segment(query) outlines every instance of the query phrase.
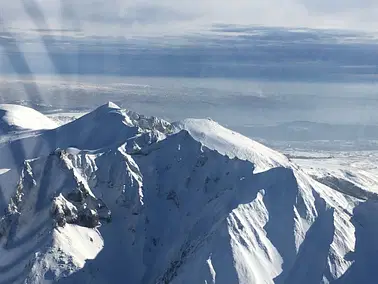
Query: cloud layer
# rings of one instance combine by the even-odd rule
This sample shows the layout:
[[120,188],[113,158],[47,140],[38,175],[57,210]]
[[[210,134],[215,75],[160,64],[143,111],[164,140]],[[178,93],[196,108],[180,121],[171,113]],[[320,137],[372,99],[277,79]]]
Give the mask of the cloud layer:
[[42,37],[31,37],[16,41],[0,33],[0,46],[5,50],[0,68],[0,73],[37,74],[96,74],[130,76],[187,77],[244,78],[262,80],[328,82],[377,82],[378,40],[367,33],[325,30],[248,27],[224,24],[215,26],[205,34],[154,38],[86,37],[68,36],[69,32],[60,36],[46,34]]
[[316,0],[235,0],[231,1],[219,0],[161,0],[157,1],[149,0],[109,0],[105,1],[95,0],[16,0],[12,1],[0,0],[2,10],[0,15],[4,20],[6,26],[12,28],[43,28],[66,29],[79,29],[91,34],[130,34],[139,33],[162,34],[180,33],[190,31],[196,32],[205,30],[215,24],[231,24],[269,26],[319,28],[353,29],[375,31],[378,27],[378,1],[372,0]]

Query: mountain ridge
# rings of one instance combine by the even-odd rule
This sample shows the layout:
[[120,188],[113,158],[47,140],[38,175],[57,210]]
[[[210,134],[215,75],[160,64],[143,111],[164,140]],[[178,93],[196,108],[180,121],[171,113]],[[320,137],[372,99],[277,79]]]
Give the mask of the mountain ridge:
[[[48,140],[45,148],[25,152],[22,171],[12,165],[8,165],[15,177],[14,189],[7,185],[12,197],[7,203],[7,213],[1,220],[2,235],[0,242],[3,254],[0,258],[0,283],[45,283],[118,283],[126,280],[130,283],[308,283],[349,283],[362,277],[359,273],[346,277],[354,262],[348,257],[356,248],[354,211],[365,203],[361,200],[336,191],[314,180],[283,155],[209,120],[187,120],[171,124],[156,118],[147,118],[119,108],[113,104],[107,104],[81,118],[55,130],[43,131],[39,135],[9,142],[23,145],[56,137],[52,144]],[[77,135],[76,130],[87,126],[85,135]],[[2,145],[0,153],[4,153],[7,146]]]

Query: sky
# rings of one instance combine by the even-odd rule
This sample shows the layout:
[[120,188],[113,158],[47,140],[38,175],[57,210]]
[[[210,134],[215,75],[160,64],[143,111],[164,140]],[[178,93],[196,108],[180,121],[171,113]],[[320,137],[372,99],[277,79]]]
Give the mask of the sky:
[[378,82],[378,0],[234,0],[230,1],[220,0],[79,0],[0,0],[0,15],[4,33],[0,29],[0,74],[101,74],[129,76],[149,76],[251,78],[262,80],[309,81]]
[[241,25],[248,25],[284,27],[358,30],[375,32],[378,28],[378,1],[374,0],[236,0],[229,1],[223,0],[161,0],[157,1],[149,0],[49,0],[0,0],[0,15],[6,28],[28,30],[37,29],[78,30],[91,35],[130,35],[139,34],[158,35],[205,32],[216,24]]

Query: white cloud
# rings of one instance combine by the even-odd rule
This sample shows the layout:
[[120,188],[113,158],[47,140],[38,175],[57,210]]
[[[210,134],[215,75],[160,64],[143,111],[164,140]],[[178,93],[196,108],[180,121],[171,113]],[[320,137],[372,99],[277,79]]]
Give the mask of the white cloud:
[[189,30],[198,31],[210,26],[215,23],[252,25],[348,29],[356,29],[374,31],[378,29],[378,1],[374,0],[245,0],[114,0],[14,0],[0,0],[2,11],[0,15],[5,19],[6,26],[26,29],[39,28],[70,29],[77,28],[93,34],[123,34],[146,33],[157,34],[185,32]]

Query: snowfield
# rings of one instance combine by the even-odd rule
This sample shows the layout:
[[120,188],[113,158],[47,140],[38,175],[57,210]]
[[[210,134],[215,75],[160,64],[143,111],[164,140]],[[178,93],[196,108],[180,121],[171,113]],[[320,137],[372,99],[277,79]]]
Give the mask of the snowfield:
[[57,127],[58,125],[53,121],[41,113],[33,109],[26,107],[18,105],[6,104],[0,104],[0,134],[5,134],[11,131],[24,130],[31,130],[52,129]]
[[[170,283],[174,284],[213,283],[221,284],[282,283],[294,284],[311,283],[376,283],[378,278],[376,266],[378,255],[378,224],[374,217],[378,215],[378,204],[370,196],[377,187],[377,180],[369,176],[370,186],[356,192],[348,185],[325,179],[322,170],[303,169],[285,156],[226,128],[211,120],[190,119],[173,123],[121,109],[113,103],[109,103],[73,121],[54,129],[34,131],[21,135],[3,137],[0,146],[0,210],[4,213],[0,221],[0,283],[120,283],[141,284]],[[26,117],[33,114],[25,110],[19,116]],[[349,182],[353,184],[360,180],[349,178]]]

